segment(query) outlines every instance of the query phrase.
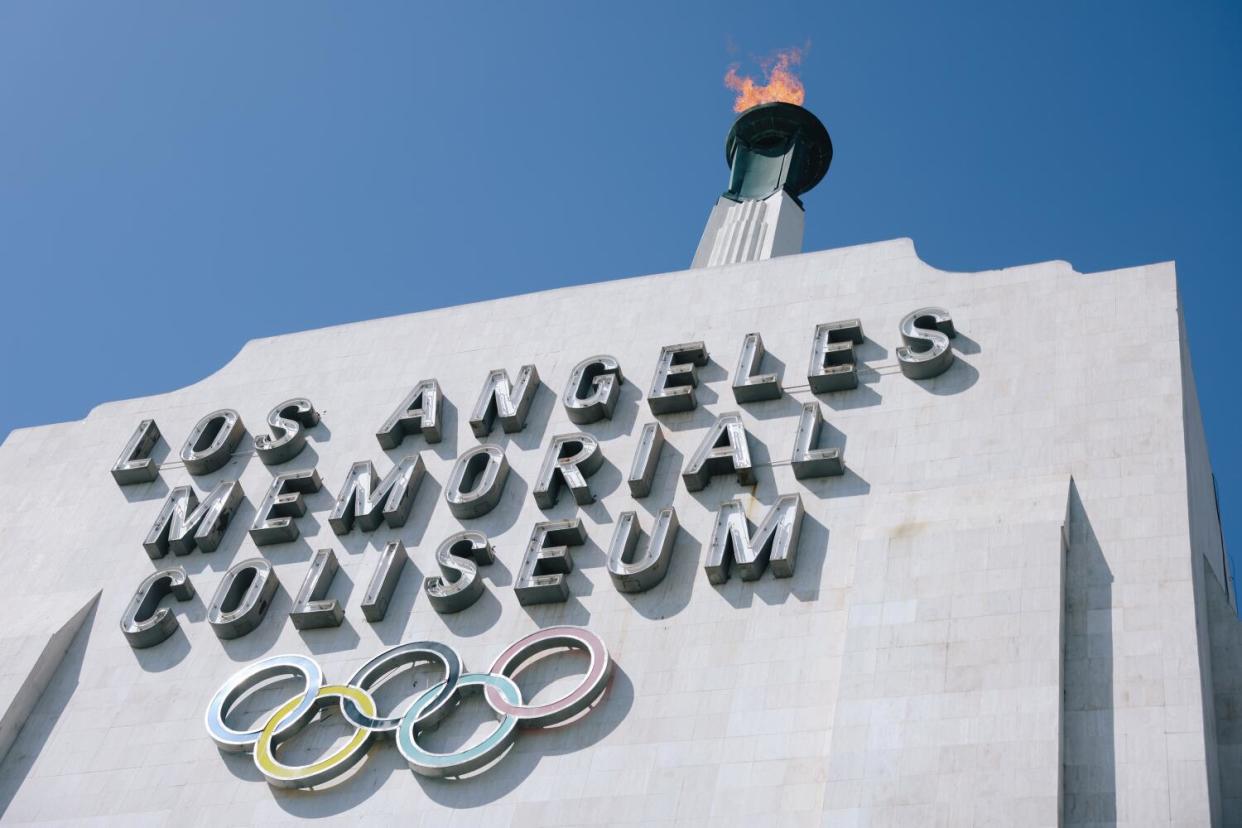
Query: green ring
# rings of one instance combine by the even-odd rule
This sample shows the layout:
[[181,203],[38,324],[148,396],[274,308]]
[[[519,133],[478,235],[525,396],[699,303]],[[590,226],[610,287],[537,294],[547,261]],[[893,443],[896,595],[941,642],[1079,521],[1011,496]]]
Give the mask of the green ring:
[[[437,701],[444,681],[424,692],[404,714],[397,732],[397,747],[414,772],[427,776],[457,776],[486,765],[498,756],[511,742],[515,735],[518,719],[510,715],[503,715],[495,731],[476,745],[448,754],[432,753],[419,746],[415,738],[415,730],[423,710]],[[457,687],[479,686],[496,688],[510,704],[519,705],[523,702],[520,690],[514,681],[506,676],[483,673],[465,673],[460,676]]]

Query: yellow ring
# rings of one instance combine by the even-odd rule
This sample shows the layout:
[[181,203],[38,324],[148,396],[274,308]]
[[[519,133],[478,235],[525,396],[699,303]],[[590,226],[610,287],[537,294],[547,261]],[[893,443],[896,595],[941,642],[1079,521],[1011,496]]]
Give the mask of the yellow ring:
[[[349,769],[365,754],[376,734],[368,728],[357,728],[352,738],[337,751],[313,764],[294,766],[281,763],[275,756],[274,736],[286,717],[295,710],[305,694],[295,696],[275,711],[263,729],[254,748],[254,762],[270,784],[277,787],[309,787],[326,782]],[[366,690],[350,685],[325,685],[316,693],[310,716],[332,699],[350,699],[365,716],[376,717],[377,711],[374,699]],[[282,740],[292,735],[299,728],[295,727],[281,734]]]

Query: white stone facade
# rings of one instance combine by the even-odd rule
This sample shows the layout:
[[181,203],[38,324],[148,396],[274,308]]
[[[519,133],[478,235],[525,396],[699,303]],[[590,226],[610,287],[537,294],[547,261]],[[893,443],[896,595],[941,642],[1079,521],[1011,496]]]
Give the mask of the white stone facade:
[[[572,288],[254,341],[213,376],[173,393],[100,406],[81,422],[14,431],[0,449],[1,748],[0,799],[4,822],[234,825],[326,820],[329,824],[480,825],[644,824],[881,826],[1242,824],[1242,634],[1220,533],[1172,264],[1081,275],[1063,261],[973,274],[942,273],[919,260],[909,240],[896,241]],[[221,754],[203,729],[203,713],[216,688],[240,667],[275,652],[313,654],[333,682],[397,642],[431,638],[456,646],[471,666],[485,665],[513,639],[553,623],[585,626],[606,641],[617,665],[610,689],[589,716],[555,729],[525,733],[496,765],[466,779],[432,780],[412,775],[391,743],[378,743],[350,776],[313,792],[269,788],[245,754]],[[247,496],[217,550],[158,562],[184,565],[198,593],[189,603],[166,599],[181,629],[152,649],[132,650],[117,625],[136,587],[154,568],[141,543],[172,487],[192,484],[201,496],[224,479],[239,479]],[[488,370],[530,365],[543,377],[524,431],[487,437],[504,448],[513,471],[498,509],[479,519],[458,522],[442,500],[453,458],[479,442],[466,422]],[[806,510],[794,576],[712,586],[702,569],[718,503],[738,497],[757,521],[779,494],[799,493]],[[233,407],[257,435],[271,406],[289,397],[308,396],[323,414],[302,455],[278,468],[261,465],[247,439],[224,469],[194,478],[175,459],[181,442],[204,413]],[[406,526],[335,536],[326,520],[350,464],[371,459],[382,474],[409,452],[420,452],[428,471]],[[667,504],[675,504],[682,529],[667,578],[648,593],[621,595],[604,567],[617,514],[636,509],[644,532]],[[568,603],[520,607],[511,586],[535,522],[579,515],[590,539],[575,550]],[[498,559],[483,571],[488,594],[458,615],[437,615],[422,591],[436,545],[465,524],[490,536]],[[256,554],[271,560],[282,585],[263,624],[242,639],[219,641],[204,616],[225,569]],[[551,436],[581,429],[597,437],[608,463],[589,480],[597,502],[538,509],[530,490]],[[753,488],[720,475],[702,492],[688,492],[678,475],[715,415],[740,410],[757,467]],[[958,332],[955,364],[935,380],[909,380],[897,368],[898,321],[930,304],[950,310]],[[256,548],[246,532],[275,472],[313,467],[323,476],[294,542]],[[858,389],[812,395],[805,374],[815,325],[851,317],[863,322]],[[613,419],[581,427],[571,424],[559,399],[573,365],[594,353],[616,357],[626,379]],[[644,399],[661,346],[694,340],[708,345],[695,411],[654,417]],[[416,381],[435,377],[446,398],[443,442],[380,449],[374,433]],[[330,593],[346,606],[342,627],[297,631],[287,615],[314,549],[334,548],[342,566]],[[796,481],[788,462],[802,402],[823,403],[825,443],[844,449],[845,476]],[[786,390],[779,400],[736,404],[729,386],[744,335],[758,330]],[[138,421],[154,417],[164,435],[159,480],[121,488],[108,472]],[[400,537],[411,554],[385,621],[369,624],[358,607],[381,549]],[[633,500],[624,482],[641,425],[658,418],[668,442],[649,497]],[[466,703],[434,736],[445,750],[489,729],[482,704]],[[574,681],[575,660],[563,657],[523,674],[522,689],[541,698]],[[350,731],[332,716],[288,745],[305,762]],[[252,716],[295,691],[290,682],[253,701]],[[380,703],[391,706],[409,694],[394,685]]]

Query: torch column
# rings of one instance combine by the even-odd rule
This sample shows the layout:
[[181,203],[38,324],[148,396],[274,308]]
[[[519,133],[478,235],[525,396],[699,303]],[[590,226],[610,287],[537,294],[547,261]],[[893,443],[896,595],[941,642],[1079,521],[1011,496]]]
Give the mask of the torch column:
[[738,117],[726,138],[726,161],[730,168],[730,185],[713,208],[691,265],[695,268],[756,261],[801,252],[805,211],[799,197],[820,182],[832,161],[832,144],[826,128],[812,113],[798,105],[776,101],[749,108]]

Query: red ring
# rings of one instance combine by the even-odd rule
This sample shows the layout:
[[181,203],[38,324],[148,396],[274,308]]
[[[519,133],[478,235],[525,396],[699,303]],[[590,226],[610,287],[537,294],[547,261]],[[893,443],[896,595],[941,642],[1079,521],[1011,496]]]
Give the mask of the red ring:
[[508,703],[495,688],[488,686],[484,691],[487,702],[500,714],[513,716],[529,727],[551,725],[567,720],[588,707],[605,689],[611,666],[610,657],[602,640],[592,633],[579,627],[559,626],[537,631],[513,643],[496,658],[488,672],[510,677],[533,655],[556,646],[567,646],[586,650],[592,661],[580,684],[569,693],[554,701],[540,705],[516,705]]

